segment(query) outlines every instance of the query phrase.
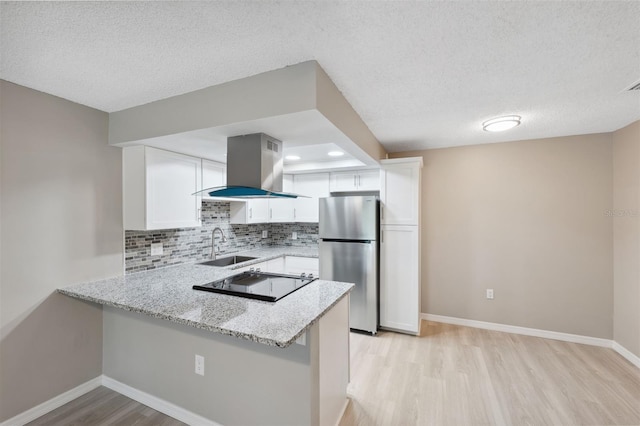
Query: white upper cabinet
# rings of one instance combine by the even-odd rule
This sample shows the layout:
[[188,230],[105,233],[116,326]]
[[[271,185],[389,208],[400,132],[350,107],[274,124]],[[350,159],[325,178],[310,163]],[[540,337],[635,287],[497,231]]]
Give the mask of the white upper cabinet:
[[[264,223],[290,223],[294,222],[294,198],[265,198],[263,199],[252,199],[231,201],[231,212],[230,223],[235,224]],[[283,192],[293,192],[293,176],[289,175],[284,175],[283,180]]]
[[[269,222],[276,223],[291,223],[295,221],[294,213],[295,205],[295,198],[269,198],[270,218]],[[283,177],[283,192],[288,193],[293,193],[293,176],[286,173]]]
[[379,170],[376,169],[372,170],[359,170],[344,172],[332,172],[330,175],[330,192],[342,192],[365,191],[376,191],[380,189],[380,174]]
[[319,198],[328,197],[330,193],[329,173],[313,173],[311,174],[300,174],[294,176],[294,189],[296,194],[306,196],[311,198],[306,198],[300,197],[296,199],[294,203],[295,209],[295,222],[319,222]]
[[295,199],[291,198],[273,198],[269,200],[269,222],[274,223],[291,223],[295,221],[294,214],[294,208]]
[[292,193],[309,197],[289,198],[250,199],[245,201],[231,201],[231,224],[268,223],[319,222],[319,198],[329,197],[329,173],[311,173],[313,174],[289,175],[284,175],[283,186],[283,192]]
[[230,224],[243,224],[268,223],[270,218],[269,199],[265,198],[257,198],[253,199],[249,199],[246,201],[232,201],[230,204]]
[[354,191],[357,187],[357,174],[354,172],[332,172],[330,175],[330,192],[350,191]]
[[372,170],[362,170],[358,171],[358,189],[362,191],[375,191],[380,189],[380,172],[377,168]]
[[396,225],[419,225],[420,207],[419,203],[420,197],[422,158],[402,158],[404,159],[382,160],[381,162],[382,166],[380,178],[380,196],[382,205],[381,216],[381,220],[382,224]]
[[[224,164],[204,159],[202,159],[202,189],[205,189],[222,186],[226,185],[226,165]],[[202,199],[208,199],[215,200],[215,197],[210,197],[206,194],[203,194]]]
[[201,226],[200,216],[201,204],[201,197],[193,194],[201,189],[201,159],[145,146],[123,148],[123,174],[124,226],[126,230],[150,230],[195,227]]

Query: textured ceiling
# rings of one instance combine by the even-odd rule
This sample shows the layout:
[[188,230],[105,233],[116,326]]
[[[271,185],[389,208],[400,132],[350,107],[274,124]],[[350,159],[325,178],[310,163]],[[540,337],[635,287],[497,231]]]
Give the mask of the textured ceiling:
[[[110,112],[313,59],[317,60],[383,145],[394,151],[612,131],[640,118],[640,91],[626,93],[624,89],[640,79],[640,2],[440,2],[273,1],[225,2],[1,2],[0,78]],[[524,124],[500,135],[481,131],[480,123],[501,114],[520,114]]]

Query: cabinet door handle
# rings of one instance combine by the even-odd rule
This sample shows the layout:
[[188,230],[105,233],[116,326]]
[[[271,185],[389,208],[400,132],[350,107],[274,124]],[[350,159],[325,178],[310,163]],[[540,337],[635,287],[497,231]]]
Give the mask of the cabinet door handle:
[[249,208],[249,219],[253,218],[252,217],[252,208]]
[[271,220],[273,216],[272,212],[272,209],[270,209],[270,218]]
[[293,215],[295,221],[296,215],[296,210],[294,207],[293,211]]
[[384,208],[385,207],[381,206],[381,218],[383,221],[384,217]]
[[358,175],[358,187],[362,186],[361,185],[361,177],[362,176]]
[[357,183],[356,178],[357,180],[357,175],[354,175],[354,182],[353,186],[356,187],[357,187]]
[[381,236],[380,241],[381,239],[381,243],[384,243],[384,231],[381,231],[381,235],[379,236]]

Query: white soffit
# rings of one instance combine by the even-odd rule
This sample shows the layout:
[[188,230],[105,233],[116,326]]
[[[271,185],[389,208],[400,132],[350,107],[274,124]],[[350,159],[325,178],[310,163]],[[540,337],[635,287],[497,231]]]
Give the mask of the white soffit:
[[[282,2],[240,1],[230,2],[0,2],[0,78],[110,112],[112,112],[310,60],[316,59],[374,134],[389,151],[396,151],[612,131],[640,118],[640,91],[623,91],[640,77],[640,1],[540,2],[386,2],[324,1]],[[489,118],[507,114],[522,115],[522,126],[498,135],[482,132],[480,124]]]
[[[317,110],[310,110],[300,112],[237,123],[146,139],[117,145],[122,146],[142,144],[220,162],[226,163],[227,137],[255,133],[264,133],[283,141],[284,155],[300,155],[301,161],[285,161],[285,166],[292,171],[323,168],[328,168],[327,162],[331,162],[337,167],[347,167],[377,164],[369,157]],[[339,149],[346,154],[338,159],[327,156],[327,152]]]

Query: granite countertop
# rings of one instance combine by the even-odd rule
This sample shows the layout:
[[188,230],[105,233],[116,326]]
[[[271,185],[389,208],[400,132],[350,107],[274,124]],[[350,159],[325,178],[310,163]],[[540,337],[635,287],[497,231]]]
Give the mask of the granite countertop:
[[241,255],[252,256],[258,259],[227,267],[214,267],[201,265],[197,263],[184,264],[60,288],[58,292],[68,296],[147,315],[158,318],[273,346],[284,347],[289,346],[353,289],[353,284],[320,280],[314,281],[276,302],[266,302],[233,296],[193,290],[191,286],[204,284],[239,273],[235,269],[282,256],[318,257],[318,250],[313,248],[285,247],[277,246],[235,253],[225,253],[218,256]]

